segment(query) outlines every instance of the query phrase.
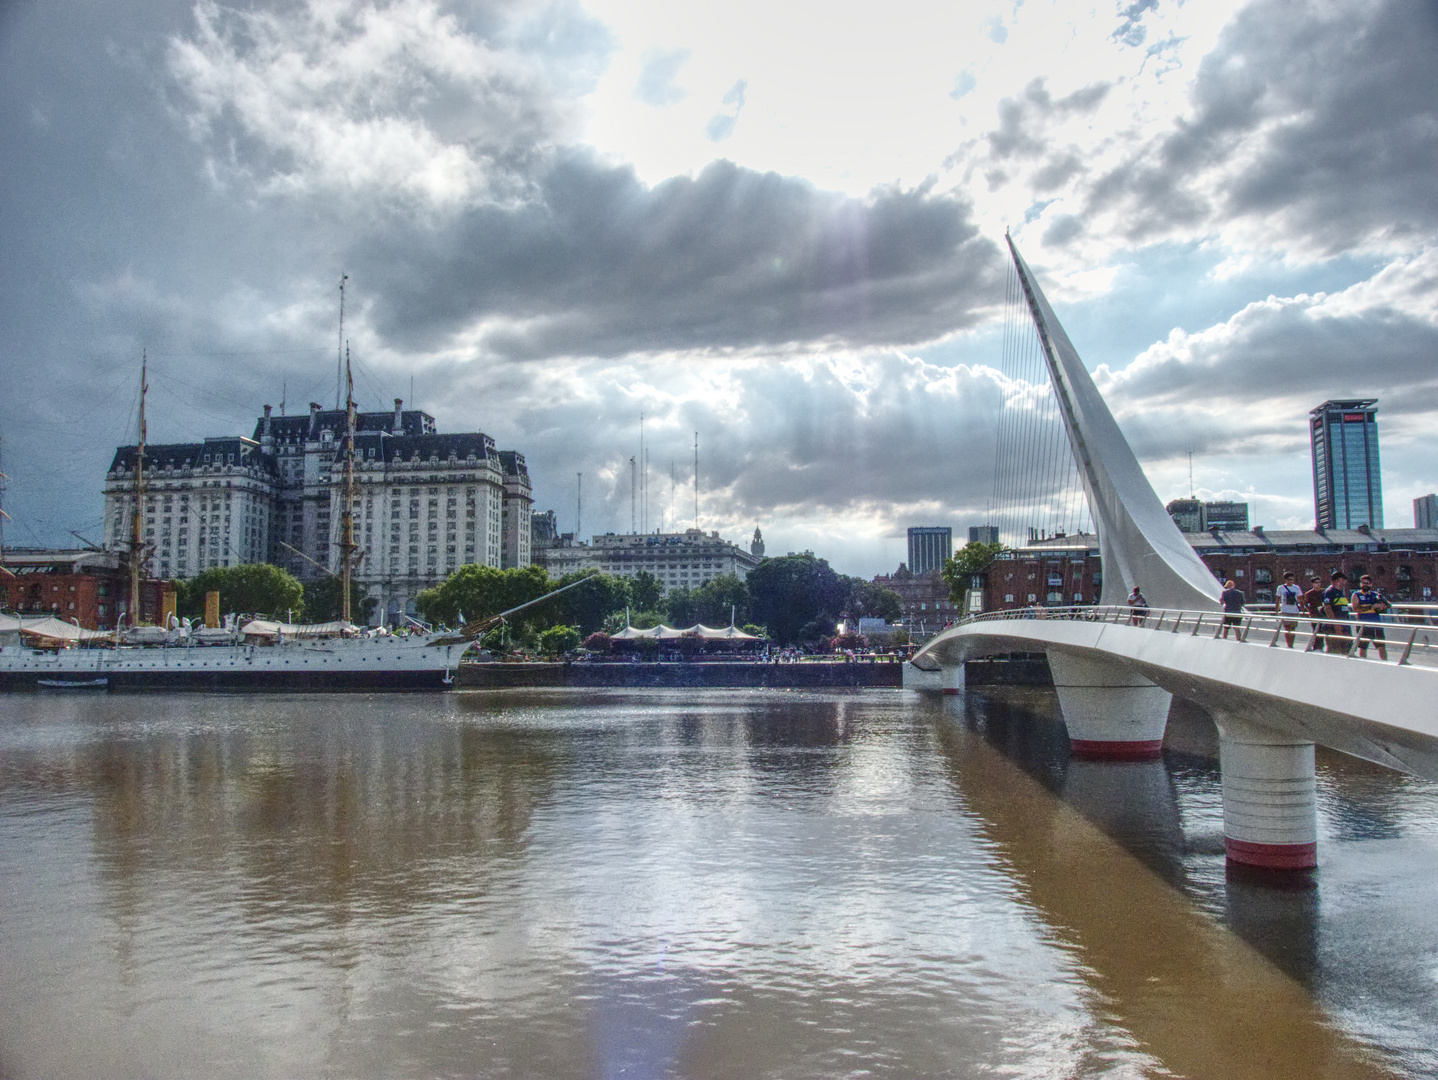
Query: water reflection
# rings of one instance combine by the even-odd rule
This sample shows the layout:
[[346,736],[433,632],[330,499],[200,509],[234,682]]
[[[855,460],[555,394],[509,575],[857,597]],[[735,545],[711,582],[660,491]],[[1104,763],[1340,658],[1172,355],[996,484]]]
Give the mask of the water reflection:
[[[1368,793],[1377,778],[1336,768],[1321,778],[1340,840],[1317,889],[1289,894],[1223,875],[1216,779],[1200,717],[1174,726],[1167,763],[1072,762],[1049,693],[1019,689],[937,706],[900,693],[512,692],[420,697],[10,697],[0,723],[0,1076],[370,1075],[607,1076],[1062,1075],[1374,1075],[1352,1031],[1424,1069],[1435,1025],[1420,1018],[1431,964],[1394,945],[1364,913],[1334,929],[1330,891],[1384,913],[1433,944],[1406,893],[1373,892],[1380,868],[1352,852],[1400,844],[1437,802],[1427,790]],[[1343,982],[1331,956],[1353,944],[1354,927],[1367,932],[1368,982]],[[1349,819],[1387,822],[1379,840],[1347,840]],[[1408,995],[1408,1011],[1387,1007],[1388,985]],[[1385,1005],[1379,1021],[1359,991]]]

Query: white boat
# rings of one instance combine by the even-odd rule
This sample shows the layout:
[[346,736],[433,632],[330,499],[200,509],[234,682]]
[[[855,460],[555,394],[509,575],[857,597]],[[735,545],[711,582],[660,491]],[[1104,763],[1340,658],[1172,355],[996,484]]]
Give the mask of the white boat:
[[0,689],[71,688],[107,688],[111,690],[445,690],[452,686],[460,658],[472,645],[448,635],[419,633],[410,636],[296,637],[267,642],[265,636],[238,634],[227,644],[197,644],[178,635],[164,645],[37,648],[32,642],[0,645]]

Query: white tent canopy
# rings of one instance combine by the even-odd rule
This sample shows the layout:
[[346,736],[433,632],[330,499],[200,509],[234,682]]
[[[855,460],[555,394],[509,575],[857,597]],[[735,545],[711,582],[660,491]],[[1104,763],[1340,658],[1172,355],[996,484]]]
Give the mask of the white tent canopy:
[[646,639],[673,640],[692,635],[704,640],[760,641],[755,635],[748,634],[732,626],[717,629],[698,624],[682,630],[661,624],[655,627],[647,629],[639,629],[629,626],[612,636],[613,640],[629,640]]
[[52,616],[46,616],[28,619],[21,616],[0,615],[0,633],[21,633],[27,636],[36,636],[58,641],[85,641],[99,639],[113,639],[113,632],[86,629]]

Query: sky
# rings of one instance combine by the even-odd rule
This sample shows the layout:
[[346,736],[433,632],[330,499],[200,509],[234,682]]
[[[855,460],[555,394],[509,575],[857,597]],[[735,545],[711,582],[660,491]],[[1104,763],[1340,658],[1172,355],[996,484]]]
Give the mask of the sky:
[[562,530],[576,527],[576,475],[583,473],[583,534],[631,528],[630,469],[644,419],[651,529],[693,525],[693,436],[700,437],[699,526],[745,543],[758,525],[771,555],[811,549],[847,574],[890,573],[904,558],[907,526],[951,524],[960,540],[992,513],[999,408],[1013,387],[1000,362],[1010,230],[1165,501],[1195,493],[1250,502],[1252,522],[1274,529],[1313,525],[1307,411],[1328,397],[1378,397],[1387,527],[1411,527],[1411,499],[1438,489],[1438,110],[1438,4],[1416,0],[1024,0],[1017,2],[778,0],[461,0],[9,1],[0,6],[0,432],[7,545],[60,545],[100,533],[103,476],[116,445],[134,441],[141,350],[149,357],[148,433],[155,443],[250,432],[263,406],[334,405],[341,273],[347,275],[344,324],[361,408],[388,409],[396,396],[435,415],[442,431],[484,431],[527,457],[537,510],[555,509]]

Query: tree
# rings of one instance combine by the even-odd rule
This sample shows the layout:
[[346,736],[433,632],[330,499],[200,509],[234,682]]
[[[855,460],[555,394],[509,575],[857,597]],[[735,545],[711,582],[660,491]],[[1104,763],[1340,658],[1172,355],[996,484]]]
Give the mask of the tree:
[[1006,549],[1001,543],[970,541],[965,547],[945,562],[941,572],[950,589],[950,599],[957,604],[962,605],[971,586],[972,575],[983,573],[992,562],[998,553]]
[[[535,566],[505,570],[490,566],[470,564],[459,568],[437,587],[420,593],[416,600],[416,607],[427,621],[456,626],[462,612],[467,622],[476,622],[510,609],[542,596],[554,587],[543,568]],[[518,626],[547,626],[556,620],[555,611],[547,605],[538,605],[517,616]]]
[[186,616],[204,615],[206,592],[219,591],[222,612],[240,612],[266,615],[283,621],[291,609],[298,617],[304,609],[305,589],[290,572],[269,564],[244,564],[234,567],[212,568],[187,581],[180,583],[177,599],[179,613]]
[[[621,612],[630,601],[628,581],[625,577],[602,574],[589,574],[585,583],[541,606],[549,623],[562,623],[578,627],[583,636],[603,628],[608,617],[615,612]],[[573,572],[550,584],[555,588],[570,584],[586,576],[584,572]]]
[[766,626],[773,640],[785,645],[808,641],[827,640],[834,632],[835,625],[848,597],[848,589],[826,561],[810,553],[765,559],[748,574],[749,617]]
[[850,593],[847,606],[848,614],[855,618],[881,618],[887,622],[898,622],[902,617],[902,600],[898,593],[880,584],[856,578],[845,578],[846,582],[850,583]]
[[[340,619],[342,612],[342,585],[340,577],[326,577],[306,583],[303,589],[305,618],[313,622],[325,622]],[[367,623],[371,620],[377,601],[367,595],[357,583],[350,581],[351,620],[360,623]]]
[[699,621],[696,612],[696,605],[693,592],[686,587],[676,587],[666,594],[663,601],[664,611],[669,625],[678,628],[688,627]]
[[629,581],[630,604],[638,611],[651,611],[657,609],[664,594],[664,587],[657,577],[648,571],[638,571]]
[[[717,627],[728,626],[732,616],[736,622],[748,616],[749,593],[745,584],[737,575],[731,573],[718,576],[706,582],[691,594],[695,622]],[[694,625],[690,622],[676,625]]]
[[555,657],[571,651],[579,646],[581,639],[580,631],[575,626],[557,625],[544,630],[539,636],[539,649],[542,654],[549,657]]

